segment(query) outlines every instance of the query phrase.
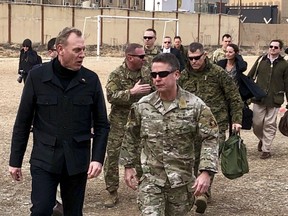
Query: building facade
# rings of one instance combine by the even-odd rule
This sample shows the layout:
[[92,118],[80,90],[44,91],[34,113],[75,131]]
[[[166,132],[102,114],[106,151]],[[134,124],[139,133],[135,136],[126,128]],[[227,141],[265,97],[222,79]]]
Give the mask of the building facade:
[[232,6],[238,6],[242,8],[245,8],[245,6],[266,6],[277,5],[278,7],[278,23],[288,23],[288,0],[228,0],[227,5]]

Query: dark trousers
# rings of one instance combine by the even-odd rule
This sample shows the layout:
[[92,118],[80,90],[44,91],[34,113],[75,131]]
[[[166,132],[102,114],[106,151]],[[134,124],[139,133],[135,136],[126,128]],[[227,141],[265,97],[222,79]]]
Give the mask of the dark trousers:
[[60,182],[61,194],[63,205],[64,215],[69,216],[81,216],[83,215],[82,211],[83,207],[85,193],[85,189],[87,180],[87,172],[71,176],[68,175],[66,165],[61,174],[57,174],[51,173],[46,171],[41,168],[31,165],[30,169],[32,178],[32,189],[31,196],[32,206],[30,210],[31,212],[31,216],[51,216],[53,212],[53,208],[55,205],[57,186]]

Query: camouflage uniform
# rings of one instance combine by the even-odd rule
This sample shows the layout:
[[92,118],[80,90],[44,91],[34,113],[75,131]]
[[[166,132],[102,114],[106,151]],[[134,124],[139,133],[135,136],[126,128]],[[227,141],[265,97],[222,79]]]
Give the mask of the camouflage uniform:
[[157,55],[162,52],[161,51],[156,45],[152,50],[147,49],[144,45],[144,48],[146,56],[147,65],[151,66],[152,59]]
[[[182,71],[180,79],[178,81],[179,85],[184,89],[194,94],[199,97],[210,107],[212,112],[216,119],[219,127],[219,137],[220,149],[222,144],[226,138],[225,133],[227,129],[229,121],[229,113],[228,109],[230,109],[230,114],[232,114],[232,122],[241,124],[242,120],[242,101],[238,89],[236,85],[230,76],[220,67],[211,63],[207,57],[205,63],[206,65],[203,71],[199,72],[194,71],[190,65],[186,69]],[[201,146],[201,142],[197,142],[195,150],[196,157],[194,170],[196,175],[198,169],[200,157]],[[212,195],[209,189],[208,197]]]
[[212,57],[212,61],[213,63],[217,63],[218,61],[226,58],[225,51],[221,48],[216,49],[213,53]]
[[111,111],[109,117],[111,128],[109,135],[107,147],[107,154],[104,166],[104,173],[106,185],[106,188],[110,193],[117,190],[119,186],[119,172],[118,163],[121,145],[124,134],[124,127],[126,123],[130,108],[132,104],[140,99],[144,95],[130,95],[129,89],[132,89],[137,82],[141,79],[141,84],[153,84],[150,75],[150,71],[148,67],[142,67],[141,71],[130,71],[127,67],[125,63],[124,63],[112,72],[109,76],[106,87],[106,93],[108,102],[111,103]]
[[192,208],[194,199],[193,192],[191,187],[196,179],[193,174],[194,158],[194,140],[197,133],[203,139],[202,145],[201,158],[199,169],[203,171],[217,172],[218,154],[218,129],[216,121],[210,110],[201,99],[179,87],[176,99],[172,103],[166,111],[157,92],[151,94],[142,98],[139,102],[133,104],[131,109],[126,127],[126,133],[123,141],[121,153],[123,157],[125,167],[134,167],[133,162],[139,153],[139,148],[141,148],[141,162],[143,175],[140,181],[138,197],[138,204],[143,215],[185,215]]

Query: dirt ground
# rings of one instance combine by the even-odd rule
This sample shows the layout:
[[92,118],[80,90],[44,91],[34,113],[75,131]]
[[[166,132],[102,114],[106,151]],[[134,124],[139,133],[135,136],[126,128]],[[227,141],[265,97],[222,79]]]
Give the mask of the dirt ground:
[[[247,146],[250,169],[249,173],[238,179],[234,180],[228,180],[220,172],[216,176],[213,187],[213,199],[207,210],[205,215],[217,216],[236,215],[242,216],[267,215],[288,215],[288,173],[287,169],[288,159],[288,152],[287,137],[284,137],[278,130],[273,145],[272,158],[268,160],[260,160],[258,151],[256,146],[258,142],[251,130],[240,132]],[[31,182],[28,159],[29,160],[31,148],[31,139],[24,159],[23,168],[24,181],[20,182],[13,182],[8,172],[8,165],[11,137],[12,129],[23,85],[16,82],[17,74],[18,58],[0,58],[1,77],[0,82],[0,93],[1,97],[0,104],[0,137],[1,141],[0,148],[0,171],[1,175],[0,184],[0,215],[5,216],[20,216],[29,215]],[[108,209],[103,207],[103,201],[106,195],[103,173],[96,179],[89,180],[87,187],[84,210],[84,215],[89,216],[116,216],[120,215],[135,216],[139,215],[136,203],[136,193],[127,187],[123,180],[123,171],[121,168],[121,185],[119,191],[120,201],[116,208]],[[123,58],[99,57],[87,57],[83,65],[93,70],[99,75],[103,86],[106,84],[108,74],[122,62]],[[243,57],[248,61],[250,68],[255,59],[255,57]],[[193,209],[190,215],[195,215]]]

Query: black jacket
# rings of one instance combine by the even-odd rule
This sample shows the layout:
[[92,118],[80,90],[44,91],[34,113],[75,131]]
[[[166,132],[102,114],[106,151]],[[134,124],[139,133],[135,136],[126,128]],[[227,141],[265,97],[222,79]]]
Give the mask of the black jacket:
[[[180,72],[185,69],[185,65],[184,60],[181,55],[180,51],[178,49],[171,47],[170,49],[170,53],[171,53],[176,56],[179,62],[180,66]],[[163,51],[163,49],[160,50]]]
[[[10,161],[10,166],[17,167],[21,167],[29,136],[29,131],[33,119],[33,147],[31,155],[30,163],[52,173],[61,173],[64,164],[66,164],[69,175],[73,175],[87,171],[89,166],[91,156],[93,161],[97,161],[103,163],[104,159],[109,128],[104,98],[100,82],[98,76],[93,72],[83,67],[81,68],[65,90],[63,88],[59,80],[53,72],[52,61],[30,71],[23,92],[13,131]],[[91,122],[93,122],[94,135],[91,134]],[[92,136],[92,149],[91,147],[91,140]]]
[[[236,65],[236,80],[242,100],[245,101],[253,97],[259,99],[265,96],[266,95],[264,91],[256,84],[255,85],[254,81],[242,73],[247,70],[247,62],[243,60],[242,56],[240,55],[236,55],[235,63]],[[224,69],[226,68],[227,63],[227,59],[223,59],[219,61],[216,63]]]
[[22,48],[20,52],[18,74],[20,70],[22,70],[26,73],[27,73],[31,70],[34,65],[38,64],[38,56],[36,51],[35,51],[31,48],[29,48],[29,50],[25,52],[24,51]]

